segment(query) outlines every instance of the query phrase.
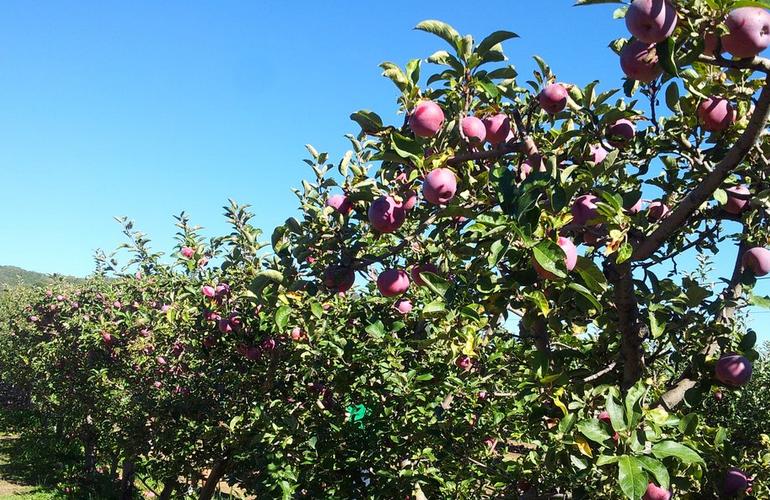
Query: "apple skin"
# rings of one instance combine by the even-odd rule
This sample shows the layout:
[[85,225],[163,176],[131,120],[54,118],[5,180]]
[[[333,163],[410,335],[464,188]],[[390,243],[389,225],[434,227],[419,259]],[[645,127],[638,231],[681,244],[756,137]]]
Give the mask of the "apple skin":
[[754,57],[770,46],[770,14],[764,9],[756,7],[743,7],[732,10],[727,16],[726,23],[729,33],[722,37],[722,45],[726,51],[738,58],[745,58]]
[[370,206],[368,212],[368,219],[375,230],[381,233],[390,233],[396,231],[405,222],[406,216],[406,211],[402,204],[397,203],[391,196],[382,196],[374,201]]
[[460,368],[465,371],[471,370],[473,366],[473,361],[469,356],[465,355],[460,355],[455,361],[456,366]]
[[749,485],[748,478],[742,470],[731,466],[726,472],[723,480],[722,491],[725,495],[730,497],[738,495],[746,491]]
[[743,356],[734,354],[730,354],[721,357],[717,362],[715,366],[715,378],[724,385],[731,387],[741,387],[747,384],[751,379],[753,368],[751,362]]
[[214,287],[209,285],[205,285],[201,287],[201,292],[205,297],[210,298],[214,298],[216,295],[216,291]]
[[596,203],[600,200],[596,196],[589,194],[580,196],[576,199],[571,208],[571,211],[573,215],[573,223],[580,225],[586,225],[587,222],[597,217],[597,207]]
[[634,0],[626,13],[625,20],[627,28],[636,39],[648,44],[656,44],[668,38],[673,32],[677,25],[678,15],[674,7],[666,0]]
[[[572,271],[577,263],[577,248],[571,240],[565,237],[559,237],[556,244],[564,251],[565,255],[564,263],[568,271]],[[559,278],[541,267],[539,263],[533,258],[533,264],[538,275],[544,279],[555,280]]]
[[609,152],[600,144],[596,144],[589,147],[589,160],[598,165],[598,164],[602,163],[607,156]]
[[189,259],[193,257],[196,251],[192,248],[186,246],[181,248],[180,252],[183,257],[187,259]]
[[671,493],[663,488],[658,486],[654,483],[650,482],[645,493],[642,498],[642,500],[670,500],[671,496]]
[[396,269],[388,269],[379,274],[377,281],[377,287],[381,294],[386,297],[391,297],[401,295],[409,288],[410,283],[408,275],[405,271]]
[[331,207],[340,214],[347,215],[352,211],[352,203],[348,196],[341,194],[333,194],[327,198],[325,205]]
[[697,109],[698,118],[702,128],[707,131],[713,132],[726,130],[735,122],[736,116],[735,110],[728,100],[720,97],[713,96],[701,102]]
[[519,176],[520,180],[524,181],[532,172],[536,163],[539,160],[538,172],[546,172],[546,168],[544,163],[539,159],[533,157],[529,157],[520,165],[519,172]]
[[660,201],[653,201],[648,205],[647,212],[647,217],[648,221],[653,222],[657,222],[661,220],[667,216],[669,212],[669,208],[665,204]]
[[394,308],[403,315],[407,315],[413,310],[413,306],[411,302],[407,299],[400,299],[394,304]]
[[478,144],[483,143],[486,139],[486,128],[482,120],[474,116],[466,116],[461,121],[461,128],[460,126],[461,135],[466,141],[472,144]]
[[703,50],[704,54],[714,57],[716,56],[717,46],[720,45],[720,53],[723,53],[725,50],[723,45],[718,43],[720,40],[716,34],[712,33],[706,33],[704,36],[704,48]]
[[353,269],[341,266],[328,266],[324,272],[324,278],[323,280],[326,287],[339,293],[343,293],[350,289],[353,285],[355,280],[355,274]]
[[442,127],[444,120],[444,115],[443,111],[439,105],[432,101],[423,101],[416,106],[409,115],[408,122],[411,129],[416,136],[426,138],[434,136]]
[[430,263],[424,263],[413,266],[411,272],[412,281],[419,286],[426,286],[426,282],[421,278],[421,273],[426,272],[438,275],[439,271],[437,267]]
[[619,119],[607,128],[607,132],[608,142],[613,146],[617,148],[621,148],[625,146],[633,140],[635,136],[636,130],[635,124],[631,121],[627,119]]
[[425,178],[423,185],[423,195],[427,201],[435,205],[444,205],[450,202],[454,198],[457,188],[457,178],[452,170],[445,168],[437,168],[428,173]]
[[562,84],[554,83],[545,87],[541,92],[538,97],[540,105],[547,113],[553,115],[558,113],[565,109],[568,101],[568,91]]
[[611,424],[611,418],[609,414],[605,409],[604,411],[600,412],[600,413],[597,418],[601,421],[608,424]]
[[738,197],[734,195],[740,195],[749,196],[751,193],[747,186],[741,185],[728,188],[726,190],[728,198],[726,204],[722,207],[725,212],[735,215],[741,214],[749,205],[749,200]]
[[644,83],[651,82],[661,75],[663,70],[659,64],[658,56],[654,45],[644,43],[637,40],[634,40],[627,43],[620,52],[620,64],[622,70],[628,78]]
[[754,247],[745,252],[742,261],[743,266],[751,271],[753,275],[759,277],[767,275],[770,271],[770,250],[762,247]]
[[506,141],[508,135],[511,131],[510,119],[504,114],[500,113],[495,115],[484,118],[483,122],[486,130],[486,139],[492,146],[496,146]]

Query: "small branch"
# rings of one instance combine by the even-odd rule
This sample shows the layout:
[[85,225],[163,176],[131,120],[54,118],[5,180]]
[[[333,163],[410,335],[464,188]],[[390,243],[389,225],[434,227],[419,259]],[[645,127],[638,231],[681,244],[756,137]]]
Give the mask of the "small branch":
[[735,60],[725,59],[721,54],[714,57],[703,54],[698,57],[698,61],[704,63],[722,67],[726,67],[736,69],[749,69],[754,71],[763,72],[770,75],[770,60],[759,57]]
[[735,144],[714,168],[679,204],[661,223],[658,228],[639,244],[633,254],[633,260],[643,260],[654,254],[676,231],[685,226],[686,222],[714,192],[745,157],[757,143],[770,114],[770,75],[763,88],[757,105],[747,128]]
[[584,378],[581,380],[585,383],[591,382],[595,380],[600,378],[606,374],[614,370],[617,364],[616,362],[612,362],[611,364],[602,370],[594,374]]
[[459,154],[449,158],[446,162],[447,165],[451,165],[461,163],[468,161],[472,161],[492,159],[498,159],[508,154],[525,152],[525,144],[521,142],[516,142],[514,143],[508,143],[496,149]]

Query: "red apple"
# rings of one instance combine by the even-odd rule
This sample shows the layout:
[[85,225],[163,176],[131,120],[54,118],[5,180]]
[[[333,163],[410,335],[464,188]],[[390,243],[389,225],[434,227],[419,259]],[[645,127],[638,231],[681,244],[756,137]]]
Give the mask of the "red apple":
[[662,74],[662,68],[660,67],[657,52],[654,44],[647,44],[636,40],[627,43],[620,52],[620,60],[621,68],[628,78],[644,83],[650,83]]
[[394,304],[394,308],[400,313],[404,315],[408,314],[412,311],[413,307],[412,302],[407,299],[400,299]]
[[417,137],[433,137],[441,128],[444,121],[444,114],[440,106],[432,101],[423,101],[416,106],[412,111],[409,116],[408,122],[411,129]]
[[390,297],[403,294],[408,288],[410,284],[408,275],[405,271],[396,269],[388,269],[379,274],[377,281],[377,286],[382,295],[386,297]]
[[724,210],[729,213],[734,215],[738,215],[744,211],[749,205],[749,201],[747,197],[751,194],[748,188],[743,185],[738,186],[734,186],[726,189],[727,195],[728,197],[727,202],[723,207]]
[[671,497],[671,493],[663,488],[658,486],[654,483],[650,482],[645,493],[642,498],[642,500],[669,500]]
[[571,210],[573,217],[573,223],[580,225],[586,225],[590,220],[595,219],[598,215],[597,208],[599,207],[595,204],[600,201],[596,196],[589,194],[583,195],[577,198],[573,204]]
[[423,184],[423,195],[427,201],[435,205],[444,205],[450,202],[454,198],[457,188],[457,180],[453,171],[446,168],[437,168],[428,173]]
[[742,258],[742,263],[744,267],[749,269],[754,275],[759,277],[767,275],[770,271],[770,250],[762,247],[754,247],[745,252]]
[[486,128],[482,120],[474,116],[466,116],[461,121],[461,128],[460,126],[461,135],[466,141],[472,144],[479,144],[484,142],[486,138]]
[[724,385],[731,387],[740,387],[746,385],[752,377],[752,365],[750,361],[744,357],[736,354],[722,356],[717,362],[715,368],[715,378]]
[[294,341],[298,341],[302,339],[304,335],[301,328],[299,327],[295,327],[290,331],[290,336]]
[[608,153],[601,144],[597,144],[589,146],[589,160],[598,165],[607,157]]
[[501,143],[505,142],[511,130],[510,121],[507,115],[501,113],[485,118],[483,121],[486,131],[486,139],[491,145],[496,146]]
[[722,485],[722,490],[725,495],[729,497],[737,496],[745,492],[749,485],[749,480],[745,473],[740,469],[733,467],[727,470]]
[[421,273],[426,272],[438,275],[439,271],[437,267],[430,263],[424,263],[413,266],[411,272],[412,281],[419,286],[426,286],[426,282],[420,277]]
[[413,190],[409,190],[405,192],[401,195],[403,202],[402,206],[404,210],[412,210],[417,202],[417,193]]
[[351,212],[352,208],[352,203],[348,196],[341,194],[333,194],[328,197],[325,204],[330,207],[331,207],[340,214],[347,215]]
[[700,103],[697,110],[698,119],[703,129],[707,131],[722,131],[727,129],[735,121],[736,117],[734,109],[728,100],[720,97],[713,96]]
[[343,293],[350,289],[353,285],[355,280],[355,274],[353,269],[341,266],[328,266],[324,272],[324,284],[326,287],[339,293]]
[[676,10],[667,0],[634,0],[626,13],[625,20],[627,28],[636,39],[648,44],[656,44],[668,38],[673,32],[677,25],[678,17]]
[[465,355],[460,355],[455,361],[456,366],[460,368],[465,371],[470,371],[473,366],[473,361],[469,356]]
[[621,148],[625,146],[634,139],[636,131],[635,124],[631,121],[627,119],[619,119],[607,128],[607,134],[608,142],[613,146],[617,148]]
[[653,222],[657,222],[661,220],[667,216],[669,212],[669,208],[661,201],[653,201],[648,205],[647,212],[647,217],[648,221]]
[[368,211],[368,218],[374,229],[381,233],[388,233],[396,231],[405,222],[406,216],[406,212],[402,204],[398,203],[390,196],[382,196],[374,201],[371,205]]
[[764,9],[757,7],[741,7],[731,11],[727,17],[726,22],[729,32],[722,37],[722,44],[726,51],[738,58],[747,58],[756,56],[770,45],[770,14]]
[[189,259],[193,257],[196,251],[192,248],[186,246],[181,248],[180,252],[183,257],[187,259]]
[[565,109],[568,99],[568,92],[566,88],[560,84],[556,83],[552,83],[544,88],[539,95],[539,102],[544,111],[552,115],[556,114]]

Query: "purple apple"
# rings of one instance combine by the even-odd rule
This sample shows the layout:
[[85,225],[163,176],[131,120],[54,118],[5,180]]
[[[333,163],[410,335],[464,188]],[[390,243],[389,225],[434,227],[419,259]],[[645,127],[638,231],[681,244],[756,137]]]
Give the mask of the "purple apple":
[[735,121],[736,117],[735,111],[730,102],[726,99],[719,97],[713,96],[701,102],[697,109],[697,113],[699,121],[703,129],[707,131],[722,131],[727,129]]
[[722,485],[722,491],[726,496],[731,497],[737,496],[745,492],[749,485],[749,480],[745,473],[740,469],[733,467],[727,470],[724,477]]
[[328,197],[326,201],[326,206],[331,207],[340,214],[347,215],[351,212],[352,208],[352,203],[348,196],[341,194],[333,194]]
[[625,146],[633,140],[635,136],[636,130],[635,124],[631,121],[627,119],[619,119],[608,127],[607,134],[608,142],[613,146],[617,148],[621,148]]
[[653,201],[648,205],[647,212],[647,219],[651,222],[657,222],[661,220],[667,216],[669,212],[669,207],[660,201]]
[[759,277],[767,275],[770,271],[770,250],[762,247],[754,247],[745,252],[742,258],[742,263],[744,267],[749,269],[752,273],[754,275]]
[[354,269],[342,266],[334,266],[334,265],[326,268],[324,272],[324,285],[328,288],[338,293],[343,293],[350,289],[353,286],[355,279]]
[[474,116],[466,116],[461,121],[461,128],[460,126],[461,135],[466,141],[472,144],[479,144],[484,142],[486,138],[486,128],[482,120]]
[[400,299],[394,304],[394,308],[400,313],[404,315],[408,314],[412,311],[413,307],[412,302],[407,299]]
[[645,493],[642,498],[642,500],[669,500],[671,497],[671,492],[650,482],[647,488]]
[[[565,237],[559,237],[556,244],[561,248],[565,255],[564,262],[568,271],[572,271],[577,263],[577,248],[571,240]],[[541,278],[553,280],[558,279],[558,277],[544,269],[534,258],[533,260],[533,264],[537,273]]]
[[368,217],[370,222],[374,229],[381,233],[390,233],[396,231],[405,222],[406,216],[406,211],[402,204],[398,203],[390,196],[382,196],[374,201],[371,205],[368,211]]
[[607,157],[608,153],[604,147],[600,144],[597,144],[589,146],[589,160],[598,165]]
[[486,131],[486,139],[492,146],[496,146],[501,143],[505,142],[511,130],[510,120],[507,115],[501,113],[485,118],[483,121]]
[[722,207],[726,212],[735,215],[741,214],[749,205],[749,201],[748,197],[751,194],[747,186],[742,185],[738,186],[734,186],[726,189],[727,195],[727,203]]
[[412,280],[416,285],[421,286],[426,286],[426,282],[421,278],[421,273],[426,272],[438,275],[439,271],[437,267],[430,263],[422,263],[412,267],[411,274]]
[[391,297],[403,294],[408,288],[410,283],[408,275],[405,271],[396,269],[388,269],[379,274],[377,281],[377,287],[381,294],[386,297]]
[[722,37],[722,45],[726,51],[738,58],[747,58],[756,56],[770,45],[770,14],[764,9],[757,7],[741,7],[731,11],[727,17],[726,22],[729,32]]
[[741,387],[747,384],[751,378],[753,369],[750,361],[745,357],[735,354],[731,354],[720,357],[715,366],[715,378],[724,385],[731,387]]
[[443,111],[439,105],[432,101],[423,101],[416,106],[410,114],[408,119],[409,125],[416,136],[425,138],[434,136],[440,130],[444,120],[444,115]]
[[444,205],[450,202],[454,198],[457,188],[457,180],[453,171],[446,168],[436,168],[426,175],[423,185],[423,195],[427,201],[435,205]]
[[667,0],[634,0],[626,13],[625,20],[627,28],[636,39],[648,44],[656,44],[668,38],[673,32],[677,25],[678,17],[676,10]]
[[545,87],[541,92],[538,97],[540,105],[547,113],[553,115],[558,113],[565,109],[568,101],[568,91],[562,84],[554,83]]
[[595,219],[598,215],[598,208],[597,204],[599,200],[596,196],[589,194],[583,195],[577,198],[573,204],[571,210],[573,217],[573,223],[580,225],[586,225],[590,220]]
[[637,40],[634,40],[627,43],[620,52],[620,60],[621,68],[628,78],[644,83],[651,82],[661,75],[663,70],[660,66],[655,44],[647,44]]

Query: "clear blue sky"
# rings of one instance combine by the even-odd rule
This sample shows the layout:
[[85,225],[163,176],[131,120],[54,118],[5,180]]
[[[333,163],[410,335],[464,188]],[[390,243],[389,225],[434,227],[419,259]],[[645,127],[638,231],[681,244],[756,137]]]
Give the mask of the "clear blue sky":
[[440,40],[411,28],[425,18],[441,19],[478,38],[501,28],[517,32],[522,38],[506,43],[506,53],[522,74],[532,71],[532,54],[544,56],[561,80],[584,84],[599,78],[606,89],[622,84],[617,58],[607,47],[610,40],[625,35],[624,23],[611,19],[612,5],[575,8],[569,0],[489,0],[480,5],[452,0],[411,2],[224,1],[40,2],[6,0],[0,18],[0,162],[2,203],[0,211],[0,262],[39,271],[83,275],[91,271],[94,248],[114,249],[122,240],[114,215],[128,215],[154,240],[156,249],[169,250],[174,229],[172,215],[184,210],[212,236],[225,230],[221,208],[228,198],[254,205],[257,225],[269,230],[294,212],[297,201],[289,189],[310,173],[303,162],[306,142],[338,159],[348,146],[343,135],[358,129],[348,118],[351,111],[366,107],[393,118],[396,94],[392,84],[380,76],[379,63],[388,59],[402,65],[410,58],[425,57],[443,46]]

